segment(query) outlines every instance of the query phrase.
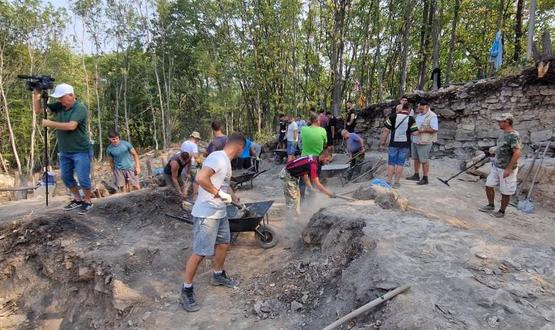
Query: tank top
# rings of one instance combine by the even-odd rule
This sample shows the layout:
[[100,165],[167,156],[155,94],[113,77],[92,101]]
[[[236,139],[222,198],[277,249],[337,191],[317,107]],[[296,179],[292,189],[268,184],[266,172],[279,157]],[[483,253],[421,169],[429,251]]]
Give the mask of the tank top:
[[187,152],[178,152],[170,158],[170,159],[164,168],[164,173],[170,175],[171,175],[171,162],[176,160],[179,165],[178,174],[180,174],[185,167],[190,163],[190,160],[184,163],[182,159],[181,158],[181,154]]

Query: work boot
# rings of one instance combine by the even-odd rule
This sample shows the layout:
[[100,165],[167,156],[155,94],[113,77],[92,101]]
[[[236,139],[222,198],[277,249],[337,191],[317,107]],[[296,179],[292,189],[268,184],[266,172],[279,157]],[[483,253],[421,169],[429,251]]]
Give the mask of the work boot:
[[194,294],[193,287],[188,288],[182,287],[181,292],[181,302],[182,306],[186,311],[191,312],[195,312],[199,310],[200,310],[200,306],[196,301],[194,297]]
[[492,213],[490,213],[490,215],[496,218],[503,218],[505,216],[505,212],[503,212],[499,210],[499,211]]
[[238,286],[240,282],[228,276],[224,269],[221,273],[217,274],[218,273],[213,273],[213,275],[211,279],[211,285],[218,286],[222,285],[230,288],[234,288]]
[[417,185],[427,185],[428,183],[428,179],[427,177],[423,177],[420,181],[417,182]]
[[413,174],[412,176],[406,177],[406,180],[415,181],[420,181],[420,177],[418,173]]
[[75,209],[81,207],[83,201],[71,200],[69,204],[63,207],[63,210],[67,211]]
[[479,208],[478,210],[485,213],[490,213],[494,211],[495,209],[494,205],[493,205],[487,204],[489,205],[485,205]]

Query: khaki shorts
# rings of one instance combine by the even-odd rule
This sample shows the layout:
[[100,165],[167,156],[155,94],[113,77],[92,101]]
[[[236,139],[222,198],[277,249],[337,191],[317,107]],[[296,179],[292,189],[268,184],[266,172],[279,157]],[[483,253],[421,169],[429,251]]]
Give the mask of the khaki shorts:
[[132,186],[138,187],[140,184],[134,170],[117,169],[117,168],[113,170],[114,180],[115,178],[115,183],[117,187],[123,187],[128,183]]
[[432,144],[420,144],[412,143],[411,148],[411,156],[413,160],[417,160],[421,162],[422,163],[427,163],[429,160],[429,155],[432,148]]
[[499,168],[493,165],[486,181],[486,187],[492,187],[499,186],[501,194],[506,195],[514,195],[516,191],[517,187],[517,178],[518,168],[515,168],[507,178],[503,178],[504,169]]

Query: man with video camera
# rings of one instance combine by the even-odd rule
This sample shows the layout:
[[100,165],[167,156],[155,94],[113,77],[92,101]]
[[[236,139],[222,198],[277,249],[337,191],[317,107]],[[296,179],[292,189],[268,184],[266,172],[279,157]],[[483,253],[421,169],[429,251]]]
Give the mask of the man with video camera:
[[[42,126],[55,129],[57,133],[61,177],[64,184],[72,193],[74,197],[72,201],[63,209],[66,210],[80,209],[79,213],[87,213],[93,206],[91,199],[91,183],[90,174],[91,168],[90,141],[87,129],[87,123],[88,117],[86,107],[76,99],[72,86],[63,83],[56,86],[50,97],[57,98],[56,102],[48,103],[46,108],[54,114],[55,120],[42,119]],[[36,113],[41,113],[43,110],[41,106],[41,96],[42,90],[36,86],[33,91],[33,100],[34,108]],[[79,186],[82,188],[84,195],[82,199],[78,185],[74,177],[74,171],[77,175]]]

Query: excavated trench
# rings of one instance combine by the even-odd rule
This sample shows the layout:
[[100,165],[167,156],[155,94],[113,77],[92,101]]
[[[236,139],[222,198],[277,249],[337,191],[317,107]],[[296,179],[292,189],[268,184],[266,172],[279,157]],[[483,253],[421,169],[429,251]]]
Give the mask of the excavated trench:
[[123,198],[119,196],[97,203],[95,211],[85,217],[72,212],[52,211],[29,220],[18,220],[0,227],[0,322],[0,328],[31,329],[41,328],[80,329],[109,329],[122,327],[122,323],[132,306],[146,302],[156,297],[154,290],[144,290],[140,293],[129,287],[140,287],[140,281],[145,273],[154,277],[163,270],[168,271],[165,260],[160,253],[163,246],[153,247],[148,243],[158,239],[167,240],[188,239],[190,234],[184,235],[173,229],[182,224],[167,221],[164,212],[180,213],[179,199],[170,192],[163,190],[130,194]]

